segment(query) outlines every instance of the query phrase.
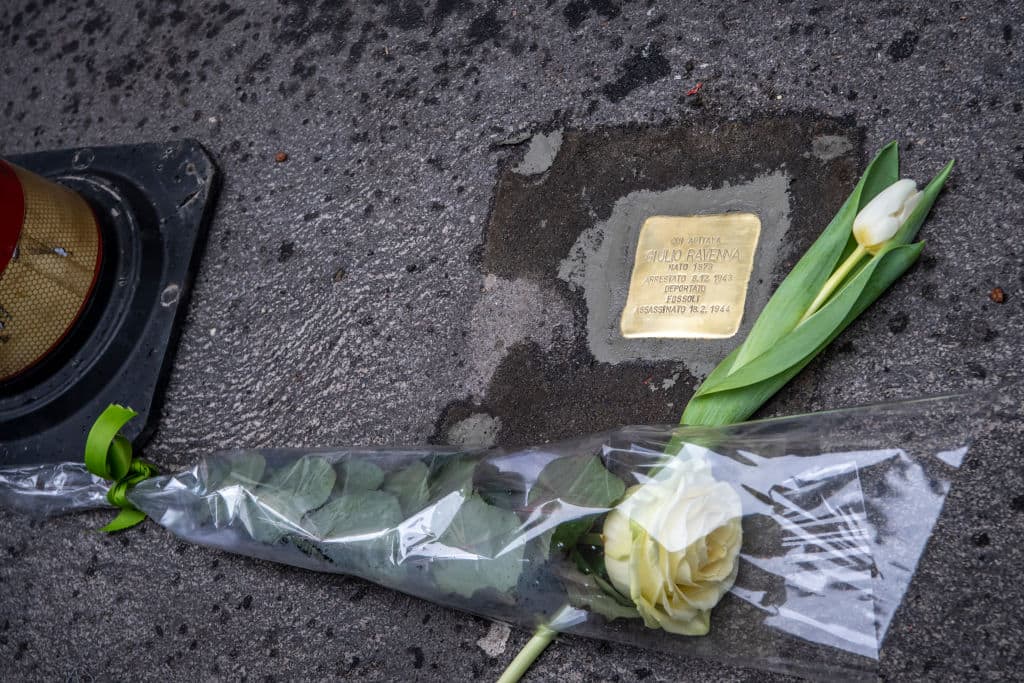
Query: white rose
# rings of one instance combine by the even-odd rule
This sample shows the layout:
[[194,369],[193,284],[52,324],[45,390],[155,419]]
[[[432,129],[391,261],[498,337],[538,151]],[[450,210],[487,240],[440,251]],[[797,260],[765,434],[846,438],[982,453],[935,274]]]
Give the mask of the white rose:
[[606,569],[613,585],[633,601],[646,626],[684,635],[705,635],[709,629],[710,611],[733,585],[737,571],[737,560],[742,538],[741,521],[742,511],[739,496],[729,485],[715,480],[705,456],[700,452],[675,458],[650,482],[630,488],[624,501],[607,516],[603,531]]

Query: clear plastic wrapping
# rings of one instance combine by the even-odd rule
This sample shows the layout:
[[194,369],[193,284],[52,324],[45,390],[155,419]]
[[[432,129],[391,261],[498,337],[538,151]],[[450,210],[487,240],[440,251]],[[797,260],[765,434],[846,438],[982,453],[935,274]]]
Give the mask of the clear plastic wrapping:
[[29,465],[16,467],[0,468],[0,506],[34,516],[55,516],[107,506],[108,482],[88,471],[83,463],[60,463],[53,465]]
[[[573,440],[520,449],[459,450],[446,448],[299,450],[237,450],[204,457],[190,470],[146,480],[130,490],[129,500],[158,523],[190,542],[315,570],[350,574],[441,604],[529,628],[548,622],[559,631],[791,673],[855,678],[873,673],[884,636],[913,574],[981,415],[964,411],[962,400],[945,398],[761,421],[718,428],[626,427]],[[61,484],[25,467],[0,476],[0,503],[54,513],[96,504],[96,482],[71,465],[50,469],[70,486],[65,503],[57,504]]]

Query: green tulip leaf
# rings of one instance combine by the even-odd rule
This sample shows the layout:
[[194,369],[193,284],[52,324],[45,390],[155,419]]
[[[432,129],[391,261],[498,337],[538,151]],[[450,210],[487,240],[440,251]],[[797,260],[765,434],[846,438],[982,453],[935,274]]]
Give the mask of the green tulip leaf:
[[894,142],[884,148],[869,165],[857,186],[832,222],[779,287],[755,323],[748,338],[713,370],[701,385],[685,409],[681,421],[688,425],[708,425],[727,424],[747,419],[767,400],[799,372],[892,284],[919,256],[923,244],[909,245],[933,206],[953,167],[952,160],[923,188],[921,200],[888,245],[867,262],[859,264],[821,308],[799,325],[804,312],[838,264],[853,251],[852,222],[858,211],[883,189],[898,179],[898,153]]
[[852,240],[852,225],[858,211],[883,189],[899,179],[898,145],[894,142],[883,148],[868,166],[854,190],[824,231],[801,258],[773,294],[731,363],[731,367],[741,367],[769,350],[796,326],[820,289],[837,266]]
[[920,228],[946,182],[953,168],[955,161],[951,160],[929,183],[921,192],[922,196],[918,204],[907,218],[893,239],[896,244],[908,244],[914,240]]
[[[762,405],[805,367],[903,274],[915,262],[923,248],[923,242],[912,245],[904,245],[887,252],[876,267],[874,275],[860,293],[860,297],[842,322],[815,351],[784,371],[765,380],[736,389],[696,396],[688,404],[683,415],[682,422],[687,425],[719,425],[736,423],[747,419]],[[708,376],[709,381],[714,376],[723,377],[728,374],[728,362],[735,355],[735,351]]]
[[845,319],[869,281],[875,269],[885,255],[883,251],[871,260],[817,312],[800,325],[779,340],[770,350],[713,384],[706,382],[699,388],[698,394],[705,395],[738,388],[759,382],[776,375],[797,364],[816,352],[820,346]]
[[816,354],[816,349],[843,321],[873,277],[873,273],[887,253],[905,243],[900,240],[914,236],[930,210],[950,173],[953,165],[952,161],[923,189],[921,201],[890,243],[849,279],[822,308],[800,325],[778,340],[769,350],[735,369],[725,378],[716,378],[714,382],[705,381],[698,390],[698,395],[714,393],[756,383],[778,374],[799,363],[810,354]]
[[924,248],[924,242],[919,242],[915,244],[902,245],[887,252],[877,265],[874,274],[862,291],[857,301],[850,311],[840,327],[825,341],[825,345],[831,343],[838,335],[876,300],[905,272],[916,262]]

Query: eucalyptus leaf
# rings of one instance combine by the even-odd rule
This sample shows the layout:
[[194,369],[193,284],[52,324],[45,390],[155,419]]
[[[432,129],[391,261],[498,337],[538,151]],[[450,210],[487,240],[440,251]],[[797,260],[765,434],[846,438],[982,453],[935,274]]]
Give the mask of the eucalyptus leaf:
[[606,508],[618,502],[625,493],[625,484],[603,466],[601,459],[594,455],[575,455],[558,458],[548,463],[539,474],[536,485],[530,490],[529,501],[531,505],[550,500],[560,500],[577,506]]
[[437,500],[455,491],[459,491],[468,496],[472,489],[473,475],[476,463],[472,460],[467,458],[451,457],[439,470],[433,478],[429,487],[429,500]]
[[610,620],[621,618],[626,619],[639,618],[638,611],[609,584],[593,574],[587,575],[576,569],[568,566],[560,569],[559,573],[564,585],[571,605],[598,613]]
[[289,507],[305,512],[323,505],[329,497],[335,484],[336,474],[330,462],[322,456],[308,455],[300,458],[290,465],[285,466],[272,473],[260,488],[260,492],[269,492],[278,497],[289,501]]
[[239,485],[251,488],[258,484],[264,474],[266,462],[264,456],[257,451],[244,451],[240,450],[216,454],[205,459],[206,468],[205,479],[205,490],[210,491],[226,488],[230,486]]
[[264,483],[254,487],[247,487],[238,512],[243,525],[252,538],[260,542],[271,544],[276,543],[286,534],[301,531],[301,521],[305,512],[320,506],[328,499],[335,482],[335,471],[324,457],[307,455],[271,473]]
[[520,524],[518,516],[513,512],[488,505],[477,494],[466,499],[445,531],[438,540],[438,545],[449,549],[450,556],[435,555],[431,566],[435,583],[443,591],[469,598],[477,591],[490,588],[504,595],[516,586],[523,567],[524,545],[515,541]]
[[203,459],[200,472],[203,489],[207,492],[217,490],[230,473],[231,469],[231,463],[227,457],[223,454],[218,453],[212,456],[208,456]]
[[395,528],[402,520],[402,511],[397,497],[389,493],[380,491],[353,491],[345,494],[328,502],[307,516],[308,528],[322,538],[331,538],[342,540],[350,536],[377,533],[383,534]]
[[[604,467],[599,457],[590,455],[578,455],[559,458],[548,463],[540,473],[536,485],[530,490],[529,503],[533,506],[549,501],[560,501],[581,507],[606,508],[615,505],[625,494],[625,484]],[[553,551],[560,551],[574,547],[580,536],[587,532],[603,510],[559,524],[551,535],[550,546]]]
[[399,575],[404,569],[396,560],[398,533],[397,527],[403,521],[398,499],[392,494],[380,491],[354,491],[334,499],[308,515],[304,525],[318,536],[317,546],[341,571],[380,581]]
[[385,475],[382,469],[374,463],[364,459],[356,458],[349,456],[340,466],[342,477],[340,484],[343,492],[362,491],[370,491],[379,489],[384,480]]
[[429,500],[429,468],[422,462],[417,460],[402,469],[388,475],[383,485],[383,489],[397,497],[402,511],[405,516],[409,516],[421,510]]
[[565,522],[557,526],[551,535],[550,542],[550,548],[552,552],[564,551],[573,548],[578,542],[580,537],[589,531],[599,516],[595,514]]
[[495,460],[486,457],[477,464],[473,477],[474,491],[480,495],[488,504],[511,510],[521,510],[528,506],[528,494],[535,481],[536,473],[532,473],[528,478],[524,473],[503,465],[500,458]]
[[240,501],[238,508],[238,516],[243,527],[254,541],[266,544],[275,544],[288,534],[302,531],[301,519],[305,510],[295,504],[295,499],[287,493],[277,489],[259,488],[252,492],[246,492]]
[[214,527],[221,528],[227,526],[240,514],[239,509],[245,496],[256,490],[264,473],[266,461],[263,455],[256,451],[233,451],[209,457],[205,460],[207,467],[204,487],[207,494],[205,498],[207,512],[212,516]]
[[264,476],[266,461],[261,453],[253,451],[230,454],[231,469],[228,479],[232,484],[240,484],[248,487],[255,486]]
[[304,536],[296,535],[289,535],[286,540],[298,550],[307,556],[319,562],[330,564],[334,564],[334,559],[324,553],[319,544],[312,540]]

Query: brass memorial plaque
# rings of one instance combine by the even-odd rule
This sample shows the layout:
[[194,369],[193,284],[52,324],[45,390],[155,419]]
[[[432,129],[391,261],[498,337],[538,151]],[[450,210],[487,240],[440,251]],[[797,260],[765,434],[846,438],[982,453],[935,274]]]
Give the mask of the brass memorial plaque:
[[761,225],[759,218],[753,213],[728,213],[724,214],[693,216],[652,216],[645,221],[640,232],[627,300],[621,319],[620,329],[624,337],[727,338],[736,334],[740,326]]

